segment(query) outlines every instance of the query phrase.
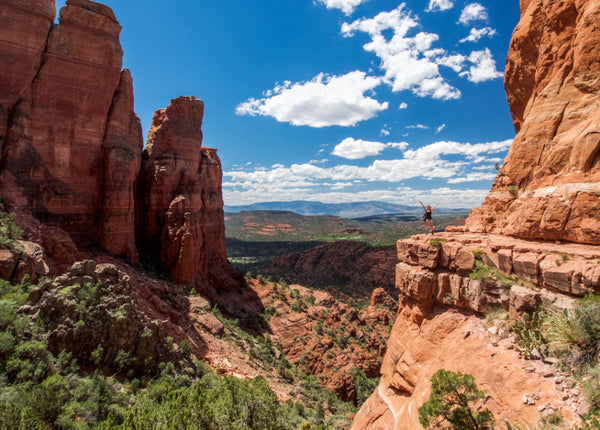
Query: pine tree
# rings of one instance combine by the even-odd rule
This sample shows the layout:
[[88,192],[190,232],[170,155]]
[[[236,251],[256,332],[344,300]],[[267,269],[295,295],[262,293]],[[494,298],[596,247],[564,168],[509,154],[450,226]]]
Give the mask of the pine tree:
[[473,376],[469,374],[464,374],[440,369],[432,377],[430,398],[419,410],[420,423],[426,428],[448,428],[458,430],[481,430],[491,428],[494,422],[493,414],[486,409],[476,413],[469,404],[485,398],[485,392],[478,389]]

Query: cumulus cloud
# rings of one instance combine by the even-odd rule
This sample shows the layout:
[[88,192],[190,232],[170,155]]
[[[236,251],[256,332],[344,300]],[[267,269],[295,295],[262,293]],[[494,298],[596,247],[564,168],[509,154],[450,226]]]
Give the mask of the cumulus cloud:
[[487,47],[485,50],[472,52],[467,60],[473,65],[468,69],[470,70],[461,73],[460,76],[466,76],[469,81],[477,83],[502,77],[503,73],[497,70],[495,61],[490,51]]
[[412,125],[406,126],[407,129],[419,129],[428,130],[429,128],[429,127],[422,124],[416,124]]
[[296,200],[317,201],[327,203],[338,203],[362,201],[379,201],[403,204],[412,203],[416,206],[419,200],[440,202],[441,207],[450,208],[469,208],[481,205],[488,192],[488,188],[474,189],[460,189],[445,187],[424,190],[405,187],[359,191],[352,190],[344,191],[339,191],[339,187],[335,186],[326,191],[318,192],[312,189],[300,188],[278,188],[275,195],[264,190],[253,190],[249,192],[243,192],[224,189],[224,199],[226,204],[239,205],[268,201],[291,201]]
[[399,106],[398,110],[403,110],[408,108],[408,104],[404,102],[402,102]]
[[334,148],[332,154],[342,158],[355,160],[358,159],[362,159],[368,156],[372,156],[379,155],[384,149],[393,147],[403,151],[409,144],[405,142],[395,143],[397,142],[386,143],[362,140],[349,137],[345,139]]
[[[390,84],[394,92],[410,90],[419,97],[428,97],[445,100],[461,98],[461,93],[458,89],[451,86],[440,74],[438,64],[445,61],[446,54],[445,50],[432,48],[433,44],[438,41],[439,36],[433,33],[419,32],[413,36],[409,36],[410,31],[419,26],[418,18],[405,8],[404,2],[391,12],[382,12],[372,18],[357,20],[351,23],[343,23],[341,31],[345,37],[351,37],[358,31],[367,33],[371,37],[371,41],[363,46],[366,51],[374,53],[381,61],[380,67],[384,70],[386,82]],[[390,30],[394,33],[390,40],[383,33]]]
[[386,124],[385,123],[380,132],[381,137],[382,136],[389,136],[391,131],[391,128]]
[[452,0],[430,0],[428,6],[426,10],[426,12],[435,12],[448,10],[453,8],[454,5]]
[[345,15],[351,15],[354,11],[357,6],[369,0],[318,0],[322,3],[326,5],[327,9],[338,9],[342,11]]
[[468,25],[472,22],[477,21],[488,21],[488,15],[487,11],[485,7],[478,3],[470,3],[464,7],[458,22],[464,25]]
[[486,27],[479,29],[473,28],[470,30],[470,34],[466,37],[460,40],[459,43],[471,42],[475,43],[484,37],[492,37],[497,34],[496,30],[490,27]]
[[365,94],[381,84],[382,78],[367,76],[363,71],[354,71],[344,75],[328,75],[321,73],[308,82],[292,83],[288,81],[266,92],[264,98],[258,99],[252,98],[236,107],[236,114],[240,115],[265,116],[270,116],[281,122],[288,122],[294,125],[306,125],[317,128],[336,125],[341,126],[352,126],[360,122],[374,117],[379,112],[388,108],[388,102],[381,103]]
[[[460,182],[467,181],[475,163],[488,163],[490,170],[494,167],[486,156],[496,154],[507,150],[513,140],[499,141],[473,144],[450,141],[440,141],[415,149],[408,149],[405,142],[387,144],[376,142],[366,142],[348,139],[338,152],[350,159],[358,159],[370,155],[376,155],[387,147],[396,147],[403,151],[403,158],[388,160],[376,160],[368,166],[364,167],[347,164],[341,164],[330,167],[318,166],[308,163],[274,167],[270,169],[257,169],[253,171],[237,170],[224,172],[224,189],[252,192],[268,192],[281,199],[290,190],[296,192],[314,190],[327,182],[335,182],[366,181],[371,183],[386,182],[392,183],[417,178],[454,180]],[[470,175],[473,180],[479,180],[485,172]],[[443,158],[450,155],[452,159]]]

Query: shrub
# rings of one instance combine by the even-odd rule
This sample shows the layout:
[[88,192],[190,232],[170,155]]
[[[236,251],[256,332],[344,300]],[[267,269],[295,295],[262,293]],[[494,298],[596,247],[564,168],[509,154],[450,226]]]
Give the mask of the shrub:
[[493,414],[487,409],[477,412],[471,408],[470,403],[485,399],[485,392],[477,389],[473,375],[439,369],[433,376],[431,383],[431,394],[428,401],[418,409],[420,423],[425,427],[446,428],[466,430],[482,430],[494,424]]
[[441,249],[443,243],[447,242],[447,239],[443,238],[434,238],[430,240],[430,245],[438,249]]
[[16,249],[15,241],[21,238],[23,234],[23,230],[19,226],[16,220],[15,214],[13,213],[0,212],[0,248],[9,249]]
[[515,349],[526,358],[531,357],[534,349],[540,352],[540,348],[543,344],[543,340],[541,330],[541,320],[538,313],[534,312],[530,317],[527,313],[523,313],[523,321],[518,321],[513,327],[513,331],[517,336]]
[[191,352],[192,350],[192,346],[188,339],[183,339],[179,344],[181,351],[184,355],[184,356],[188,356]]
[[510,185],[507,190],[512,196],[516,197],[518,194],[518,188],[514,185]]

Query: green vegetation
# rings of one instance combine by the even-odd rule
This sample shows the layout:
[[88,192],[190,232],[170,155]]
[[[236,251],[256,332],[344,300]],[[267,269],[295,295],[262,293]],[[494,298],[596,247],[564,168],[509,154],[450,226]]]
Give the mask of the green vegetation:
[[[256,273],[268,266],[278,257],[291,252],[299,252],[329,242],[348,240],[365,243],[371,246],[393,246],[399,238],[405,238],[423,231],[423,225],[420,209],[413,214],[374,216],[355,219],[348,219],[332,216],[303,216],[292,212],[282,211],[250,211],[238,213],[227,213],[226,221],[227,248],[229,259],[235,268],[243,272],[250,270]],[[461,223],[468,213],[457,211],[446,214],[438,214],[435,220],[437,228],[442,229],[448,225]],[[271,226],[267,232],[262,229],[266,226]]]
[[[600,296],[590,295],[575,302],[573,309],[569,310],[546,309],[542,312],[523,315],[523,321],[516,323],[512,330],[517,334],[517,348],[524,356],[529,357],[534,348],[540,353],[547,350],[549,354],[562,359],[561,367],[565,370],[569,370],[579,379],[590,404],[590,412],[585,416],[581,429],[589,430],[594,429],[600,429],[600,396],[598,389],[600,382]],[[551,422],[545,424],[557,424]]]
[[507,190],[512,196],[517,197],[518,193],[518,189],[515,185],[512,185],[508,186]]
[[419,421],[425,428],[444,428],[460,430],[483,430],[494,424],[494,417],[488,409],[482,409],[477,412],[472,408],[472,404],[485,398],[485,392],[478,389],[473,376],[469,374],[464,374],[440,369],[433,375],[431,383],[432,392],[428,401],[419,408]]
[[444,238],[434,238],[430,240],[430,245],[438,249],[441,249],[443,243],[447,242],[448,240]]
[[13,213],[0,212],[0,249],[14,249],[18,246],[15,241],[21,238],[23,231],[19,226],[16,220],[15,214]]
[[[240,329],[237,320],[225,319],[217,309],[213,311],[226,327],[224,336],[243,346],[252,359],[264,366],[266,375],[273,369],[280,369],[283,378],[298,388],[293,401],[280,404],[266,381],[259,377],[251,381],[218,376],[191,355],[191,343],[185,338],[176,345],[170,337],[162,341],[171,348],[182,352],[178,362],[149,363],[141,369],[157,369],[152,371],[135,370],[134,356],[121,348],[114,359],[115,374],[105,374],[93,368],[106,360],[106,350],[99,344],[89,354],[89,363],[81,367],[70,352],[52,353],[49,349],[49,333],[40,319],[23,313],[29,293],[39,286],[30,284],[27,277],[17,286],[0,279],[0,429],[175,429],[186,428],[211,429],[346,429],[349,425],[348,414],[356,411],[355,406],[341,401],[332,393],[321,387],[315,377],[302,373],[274,349],[269,336],[253,336]],[[102,292],[98,285],[87,284],[59,291],[73,301],[74,321],[86,327],[95,324],[94,304],[101,300]],[[259,329],[266,324],[263,315],[250,315],[245,322]],[[141,338],[153,337],[148,331]]]
[[523,321],[518,321],[513,327],[513,332],[517,335],[515,348],[520,354],[526,358],[530,358],[534,352],[534,350],[539,353],[544,341],[542,337],[541,324],[541,319],[538,313],[534,312],[531,316],[525,312],[523,315]]

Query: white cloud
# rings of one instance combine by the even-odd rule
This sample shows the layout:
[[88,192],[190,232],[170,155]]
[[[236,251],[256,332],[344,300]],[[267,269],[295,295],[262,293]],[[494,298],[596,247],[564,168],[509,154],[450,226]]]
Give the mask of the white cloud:
[[497,173],[486,173],[472,172],[462,177],[452,178],[447,181],[450,184],[454,184],[468,182],[473,182],[487,180],[491,180],[496,179]]
[[439,126],[436,130],[436,134],[439,134],[446,126],[446,124],[443,124]]
[[[318,189],[326,183],[365,181],[369,183],[397,183],[401,181],[416,178],[453,180],[459,182],[474,180],[480,181],[486,173],[491,179],[491,173],[484,172],[473,174],[474,166],[484,162],[489,164],[489,170],[493,169],[493,165],[486,156],[490,154],[496,154],[507,150],[513,140],[472,144],[449,141],[440,141],[415,149],[407,149],[406,143],[393,143],[365,142],[347,138],[346,146],[337,151],[348,158],[357,159],[369,155],[376,155],[387,147],[396,147],[403,151],[403,158],[388,160],[377,160],[365,167],[343,164],[330,167],[318,166],[308,163],[292,165],[288,167],[277,166],[271,169],[256,169],[252,171],[237,170],[224,172],[224,189],[230,194],[242,198],[242,193],[247,192],[251,195],[271,195],[274,199],[284,200],[287,195],[298,194],[295,199],[301,199],[305,196],[315,196]],[[445,159],[450,154],[452,159]]]
[[468,25],[474,21],[488,21],[488,16],[487,11],[485,7],[478,3],[471,3],[466,6],[463,10],[459,19],[459,23],[464,25]]
[[[370,19],[360,19],[350,23],[343,23],[341,30],[342,34],[347,37],[351,37],[358,31],[368,33],[372,40],[363,47],[367,52],[373,52],[381,61],[380,67],[385,71],[385,81],[391,85],[393,92],[410,90],[419,97],[429,97],[446,100],[460,98],[461,94],[459,90],[448,84],[439,72],[438,64],[444,64],[446,53],[442,48],[433,49],[432,45],[439,40],[439,35],[432,33],[420,32],[413,36],[408,35],[411,30],[419,26],[418,18],[405,9],[404,2],[391,12],[382,12]],[[393,36],[389,41],[384,34],[385,30],[393,30]]]
[[470,208],[480,205],[488,194],[488,188],[476,189],[461,189],[445,187],[422,190],[414,189],[407,187],[399,187],[395,189],[372,190],[358,191],[353,190],[341,191],[336,190],[332,191],[316,192],[312,189],[298,188],[276,188],[276,195],[265,190],[259,190],[247,192],[224,190],[224,201],[230,205],[238,205],[269,201],[291,201],[296,200],[317,201],[327,203],[339,203],[363,201],[380,201],[418,206],[418,200],[438,202],[442,208]]
[[397,109],[402,110],[407,109],[408,107],[407,103],[403,102],[399,105],[399,108]]
[[357,6],[369,0],[318,0],[322,3],[326,5],[327,9],[338,9],[342,11],[345,15],[351,15],[354,11]]
[[495,61],[490,51],[487,47],[485,50],[472,52],[467,60],[473,64],[468,71],[462,72],[459,76],[466,76],[469,81],[477,83],[502,77],[503,73],[497,70]]
[[432,12],[445,11],[451,9],[454,5],[452,0],[430,0],[428,6],[426,10],[426,12]]
[[380,132],[381,137],[382,136],[389,136],[391,131],[391,128],[386,124],[385,123]]
[[435,60],[438,65],[442,65],[451,68],[454,72],[459,73],[463,68],[465,62],[468,58],[460,54],[456,54],[454,55],[447,55],[440,57]]
[[496,30],[490,27],[485,27],[480,29],[473,28],[470,30],[470,34],[466,37],[460,40],[459,43],[471,42],[475,43],[479,41],[482,37],[492,37],[497,34]]
[[278,85],[272,90],[267,91],[262,99],[250,99],[236,107],[236,114],[240,115],[265,116],[270,116],[281,122],[288,122],[294,125],[306,125],[317,128],[336,125],[341,126],[352,126],[360,122],[374,117],[379,112],[388,108],[388,102],[381,103],[365,94],[381,84],[382,78],[367,76],[364,72],[354,71],[347,74],[338,76],[333,75],[319,74],[310,81],[297,83],[286,82],[282,85]]
[[430,127],[420,124],[416,124],[412,125],[406,126],[407,129],[419,129],[428,130],[429,128]]
[[370,141],[366,141],[349,137],[345,139],[334,148],[332,154],[343,158],[355,160],[358,159],[362,159],[368,156],[372,156],[379,155],[384,149],[393,147],[403,151],[409,144],[405,142],[395,143],[396,142],[387,143]]

